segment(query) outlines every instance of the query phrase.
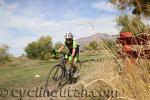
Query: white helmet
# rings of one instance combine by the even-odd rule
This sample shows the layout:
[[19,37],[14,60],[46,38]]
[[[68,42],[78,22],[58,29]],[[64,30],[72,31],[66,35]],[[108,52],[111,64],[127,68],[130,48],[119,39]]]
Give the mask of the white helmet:
[[73,34],[71,33],[66,33],[65,37],[66,39],[69,38],[73,38]]

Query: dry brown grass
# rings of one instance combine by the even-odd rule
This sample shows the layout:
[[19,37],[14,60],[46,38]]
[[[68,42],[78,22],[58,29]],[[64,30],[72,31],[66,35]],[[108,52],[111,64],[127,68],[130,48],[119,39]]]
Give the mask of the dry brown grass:
[[[150,98],[149,93],[150,95],[150,64],[149,60],[143,60],[139,59],[136,64],[137,65],[133,65],[133,64],[129,62],[131,64],[125,65],[123,64],[123,60],[121,59],[108,59],[102,62],[97,62],[94,64],[93,65],[98,67],[93,67],[96,68],[96,69],[91,72],[91,74],[82,79],[78,84],[83,84],[80,86],[84,86],[87,89],[93,89],[91,90],[102,89],[109,89],[113,91],[118,91],[119,95],[118,93],[117,97],[96,97],[86,98],[86,100],[88,99],[93,100],[149,100]],[[128,72],[125,68],[126,65],[129,69]],[[109,54],[109,52],[106,53]],[[134,68],[131,68],[132,66]]]
[[[126,58],[125,59],[119,58],[117,52],[115,48],[108,48],[108,46],[104,43],[100,42],[99,45],[100,46],[107,50],[104,53],[107,59],[105,59],[102,61],[98,62],[94,62],[94,64],[89,63],[91,64],[89,65],[96,66],[98,67],[93,67],[96,69],[90,70],[90,75],[86,75],[85,78],[80,81],[79,84],[83,84],[80,86],[83,86],[88,89],[109,89],[114,91],[115,90],[119,92],[119,95],[116,97],[95,97],[88,98],[90,100],[150,100],[150,60],[148,59],[140,59],[140,56],[138,59],[134,59],[135,60],[133,64],[133,59]],[[142,45],[140,49],[143,50],[143,47],[146,47]],[[87,99],[87,98],[84,99],[88,100]]]

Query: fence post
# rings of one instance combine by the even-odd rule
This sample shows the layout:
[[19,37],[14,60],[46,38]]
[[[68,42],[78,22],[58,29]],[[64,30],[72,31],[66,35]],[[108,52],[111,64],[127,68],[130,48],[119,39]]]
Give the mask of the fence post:
[[[125,70],[126,70],[128,74],[128,72],[132,72],[136,69],[134,67],[136,60],[136,59],[132,57],[131,57],[127,59],[125,59],[123,63],[124,63]],[[122,45],[122,53],[128,54],[126,53],[129,52],[133,50],[133,45],[130,45],[125,43],[123,44]],[[130,32],[121,32],[120,34],[120,38],[126,38],[133,37],[133,34]]]
[[121,53],[119,51],[119,55],[120,54],[122,55],[120,56],[124,58],[128,58],[130,59],[125,59],[124,63],[125,67],[126,72],[127,71],[134,72],[135,70],[136,60],[137,58],[144,59],[150,59],[150,50],[148,47],[146,50],[146,48],[139,51],[138,47],[136,50],[133,50],[133,45],[147,45],[149,44],[150,36],[149,34],[144,34],[144,33],[137,36],[135,36],[130,32],[121,32],[120,34],[120,38],[117,38],[117,42],[122,44],[122,49]]

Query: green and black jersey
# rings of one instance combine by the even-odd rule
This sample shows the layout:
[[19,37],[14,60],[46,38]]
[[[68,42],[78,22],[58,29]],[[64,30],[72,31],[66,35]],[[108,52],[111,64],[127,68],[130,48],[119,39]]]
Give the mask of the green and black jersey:
[[72,54],[72,49],[75,48],[76,50],[76,54],[75,55],[76,57],[79,53],[79,46],[75,40],[74,40],[69,44],[67,44],[65,40],[64,46],[68,48],[69,52],[69,54]]

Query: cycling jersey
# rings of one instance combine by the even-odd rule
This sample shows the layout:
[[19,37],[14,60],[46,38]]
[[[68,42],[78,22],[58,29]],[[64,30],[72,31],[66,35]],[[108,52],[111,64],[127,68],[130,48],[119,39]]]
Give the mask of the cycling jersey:
[[68,45],[66,41],[65,40],[64,46],[66,46],[68,48],[69,52],[68,52],[71,56],[72,52],[72,49],[75,48],[76,49],[76,53],[75,53],[74,57],[78,55],[79,53],[79,46],[75,40],[74,40],[70,43]]

